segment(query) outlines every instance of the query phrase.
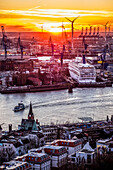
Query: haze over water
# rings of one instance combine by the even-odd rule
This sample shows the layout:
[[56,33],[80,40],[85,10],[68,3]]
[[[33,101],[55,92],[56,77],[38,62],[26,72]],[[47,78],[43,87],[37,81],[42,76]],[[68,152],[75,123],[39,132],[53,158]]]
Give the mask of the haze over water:
[[[34,118],[39,120],[41,124],[50,124],[51,122],[58,123],[64,123],[67,121],[72,122],[76,122],[80,121],[79,117],[94,117],[94,120],[99,120],[106,119],[107,114],[110,118],[113,113],[113,88],[111,87],[108,87],[104,88],[74,88],[72,94],[69,94],[67,90],[54,91],[29,93],[7,94],[0,94],[0,104],[1,102],[0,111],[0,123],[6,123],[2,126],[4,131],[8,128],[8,124],[13,124],[13,129],[17,128],[20,123],[22,118],[27,118],[28,113],[29,109],[29,104],[31,100],[33,107],[33,112],[35,116],[36,117]],[[27,108],[23,111],[18,112],[14,113],[13,108],[21,101],[23,101]]]

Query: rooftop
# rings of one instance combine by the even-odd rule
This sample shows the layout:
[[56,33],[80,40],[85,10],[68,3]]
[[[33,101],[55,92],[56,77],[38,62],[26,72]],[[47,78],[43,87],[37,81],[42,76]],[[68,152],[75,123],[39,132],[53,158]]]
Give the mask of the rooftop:
[[86,149],[83,149],[79,152],[90,153],[88,154],[93,153],[94,153],[94,151],[90,151]]

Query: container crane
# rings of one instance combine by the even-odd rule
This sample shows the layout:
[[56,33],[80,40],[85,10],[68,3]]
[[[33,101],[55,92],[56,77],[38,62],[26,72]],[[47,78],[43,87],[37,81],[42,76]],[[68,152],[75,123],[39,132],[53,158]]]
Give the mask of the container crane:
[[90,26],[89,34],[91,37],[92,29],[92,25],[88,25]]
[[94,29],[93,34],[95,37],[96,28],[95,26]]
[[52,56],[54,56],[54,44],[53,44],[51,36],[50,36],[49,40],[49,44],[51,47]]
[[7,58],[7,49],[8,45],[7,44],[8,40],[6,35],[5,32],[4,26],[1,26],[3,38],[2,36],[2,43],[1,43],[3,46],[5,53],[5,58]]
[[86,26],[85,36],[87,36],[87,32],[88,28]]
[[18,46],[19,46],[21,54],[21,58],[23,58],[23,49],[24,47],[21,42],[20,36],[19,35],[17,44],[17,48],[18,50]]
[[106,36],[107,30],[107,26],[109,22],[110,21],[106,22],[106,24],[102,26],[106,27],[105,28],[105,42],[106,40]]
[[82,36],[83,36],[84,28],[82,26],[81,35]]

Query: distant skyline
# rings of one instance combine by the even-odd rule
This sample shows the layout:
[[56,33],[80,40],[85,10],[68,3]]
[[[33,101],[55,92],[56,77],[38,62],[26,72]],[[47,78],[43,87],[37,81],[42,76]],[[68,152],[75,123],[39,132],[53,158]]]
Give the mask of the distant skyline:
[[97,0],[93,1],[89,0],[78,0],[80,1],[74,0],[55,0],[57,1],[49,0],[19,0],[18,2],[14,0],[0,0],[0,25],[4,25],[7,32],[8,31],[42,31],[42,25],[43,27],[43,31],[56,32],[61,32],[62,30],[61,26],[62,22],[66,29],[66,31],[71,31],[71,24],[64,18],[66,17],[70,18],[72,21],[75,17],[79,16],[79,18],[75,21],[74,26],[74,31],[79,31],[83,27],[88,27],[89,29],[89,25],[95,27],[99,26],[101,30],[104,30],[104,26],[109,20],[108,26],[111,26],[111,32],[113,29],[113,11],[112,0]]

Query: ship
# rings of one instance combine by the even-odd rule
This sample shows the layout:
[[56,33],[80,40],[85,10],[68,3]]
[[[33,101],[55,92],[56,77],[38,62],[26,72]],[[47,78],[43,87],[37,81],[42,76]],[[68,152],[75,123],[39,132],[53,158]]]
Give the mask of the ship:
[[14,112],[16,112],[24,110],[25,108],[24,104],[21,102],[19,103],[18,104],[18,105],[14,107]]
[[89,64],[85,62],[85,56],[81,57],[84,59],[81,61],[80,57],[76,57],[76,59],[71,61],[68,66],[69,72],[71,77],[80,84],[95,84],[96,82],[96,70],[94,66]]

